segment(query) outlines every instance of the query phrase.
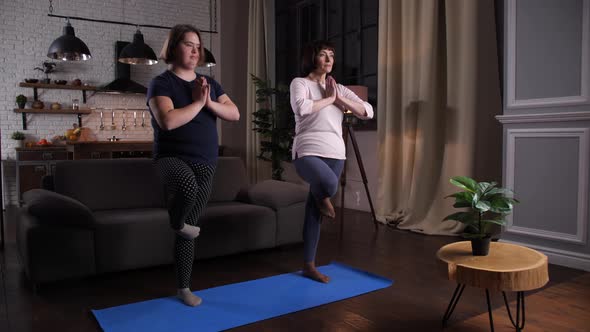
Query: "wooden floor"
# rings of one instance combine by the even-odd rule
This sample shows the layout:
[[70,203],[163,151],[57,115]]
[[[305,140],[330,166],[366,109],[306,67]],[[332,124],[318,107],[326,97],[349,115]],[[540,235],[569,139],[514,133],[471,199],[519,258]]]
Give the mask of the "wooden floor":
[[[378,232],[374,233],[369,214],[346,210],[345,215],[345,230],[342,243],[338,241],[338,223],[324,223],[318,256],[319,266],[335,260],[393,279],[395,283],[389,288],[357,297],[236,328],[231,331],[441,331],[441,319],[455,287],[454,283],[446,280],[435,257],[436,250],[446,244],[460,239],[452,237],[425,236],[381,226]],[[17,258],[14,236],[14,223],[8,212],[8,240],[4,250],[0,252],[0,331],[15,332],[36,331],[101,331],[89,309],[97,309],[167,296],[174,293],[174,276],[171,266],[158,267],[51,284],[42,288],[36,296],[30,290]],[[550,265],[550,283],[540,291],[526,293],[526,331],[590,331],[590,273],[557,266]],[[199,261],[195,262],[192,284],[194,289],[202,289],[299,270],[302,256],[302,245]],[[467,287],[445,331],[489,331],[487,308],[483,290]],[[496,331],[513,331],[503,305],[501,294],[492,293]]]

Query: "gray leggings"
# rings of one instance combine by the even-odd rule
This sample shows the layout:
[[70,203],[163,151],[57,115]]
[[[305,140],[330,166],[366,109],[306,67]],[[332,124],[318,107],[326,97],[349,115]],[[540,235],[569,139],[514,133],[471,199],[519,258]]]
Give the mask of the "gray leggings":
[[[197,222],[209,199],[215,167],[210,165],[191,163],[175,157],[166,157],[156,160],[156,165],[166,185],[168,208],[171,228],[175,230],[181,229],[185,223],[197,227]],[[188,240],[176,234],[174,251],[175,261],[175,269],[178,288],[188,288],[190,281],[194,256],[194,240]]]
[[306,263],[314,262],[320,235],[320,226],[321,216],[316,202],[327,197],[332,197],[337,193],[339,179],[344,165],[344,160],[319,157],[315,156],[298,157],[294,161],[294,165],[298,174],[307,182],[310,184],[310,192],[307,199],[303,232],[304,246],[304,259]]

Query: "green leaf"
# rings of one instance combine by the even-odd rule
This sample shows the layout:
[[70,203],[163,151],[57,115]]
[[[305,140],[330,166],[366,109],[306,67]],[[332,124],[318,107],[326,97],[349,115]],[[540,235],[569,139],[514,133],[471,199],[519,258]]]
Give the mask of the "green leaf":
[[520,203],[520,201],[518,201],[518,200],[514,198],[506,197],[506,198],[509,202],[513,204],[518,203]]
[[485,195],[488,191],[494,188],[497,184],[496,182],[490,182],[492,183],[484,182],[481,182],[477,183],[477,188],[478,194],[479,192],[481,196]]
[[446,198],[452,197],[455,198],[455,202],[453,206],[456,208],[461,208],[472,207],[472,205],[473,193],[469,192],[459,192],[452,194],[445,197]]
[[456,212],[444,218],[443,221],[452,220],[458,221],[462,223],[469,224],[473,224],[476,220],[475,215],[471,212]]
[[464,176],[458,176],[450,178],[450,183],[458,187],[468,191],[474,193],[477,191],[477,182],[474,180],[468,177]]
[[461,202],[457,202],[453,204],[454,209],[455,208],[471,208],[472,206],[472,204],[471,203]]
[[475,208],[482,212],[486,212],[490,210],[491,207],[489,202],[482,200],[481,200],[476,203]]
[[512,199],[501,196],[495,196],[491,198],[490,205],[491,205],[490,210],[491,212],[500,213],[509,213],[512,211],[513,207]]
[[486,193],[491,196],[494,195],[500,194],[505,195],[512,195],[513,193],[511,190],[503,188],[495,187],[497,188],[493,188]]

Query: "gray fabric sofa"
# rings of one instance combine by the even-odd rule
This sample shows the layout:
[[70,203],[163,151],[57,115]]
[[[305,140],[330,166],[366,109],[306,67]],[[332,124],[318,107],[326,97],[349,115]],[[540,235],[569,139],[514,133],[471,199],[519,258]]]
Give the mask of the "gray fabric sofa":
[[[168,212],[165,208],[165,190],[151,160],[145,159],[67,161],[57,163],[52,177],[44,181],[45,189],[34,189],[23,194],[24,203],[18,212],[17,243],[20,259],[27,276],[34,284],[111,272],[173,263],[174,234],[169,226]],[[269,180],[248,187],[245,169],[241,160],[233,157],[220,157],[214,180],[211,198],[200,220],[201,233],[196,242],[195,259],[213,257],[301,242],[307,188],[291,183]]]

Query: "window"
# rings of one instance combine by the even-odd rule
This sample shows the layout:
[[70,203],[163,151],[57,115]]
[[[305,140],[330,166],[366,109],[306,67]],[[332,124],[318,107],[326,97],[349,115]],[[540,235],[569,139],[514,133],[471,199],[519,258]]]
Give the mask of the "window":
[[[368,99],[376,111],[377,99],[378,4],[378,0],[282,0],[276,2],[276,36],[277,40],[276,59],[276,74],[278,83],[289,84],[292,79],[300,75],[300,60],[303,46],[310,41],[318,39],[324,39],[334,43],[336,49],[335,66],[332,74],[338,83],[345,85],[364,85],[368,87]],[[376,129],[376,120],[363,121],[363,123],[358,129]]]

